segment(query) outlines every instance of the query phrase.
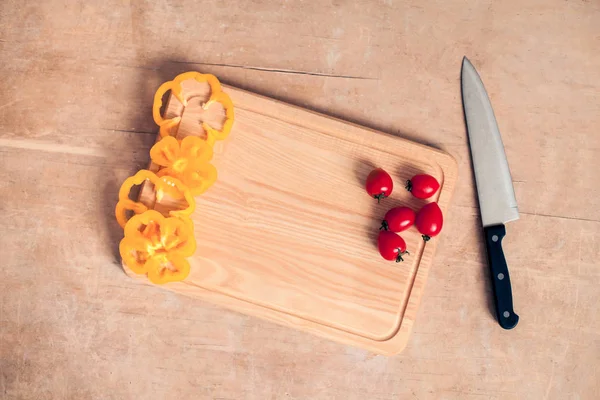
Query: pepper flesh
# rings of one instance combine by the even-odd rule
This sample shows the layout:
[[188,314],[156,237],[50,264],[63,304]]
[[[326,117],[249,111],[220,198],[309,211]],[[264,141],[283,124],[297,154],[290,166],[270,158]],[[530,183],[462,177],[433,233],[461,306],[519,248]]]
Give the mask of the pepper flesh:
[[173,137],[169,136],[164,138],[154,145],[150,151],[150,155],[153,162],[163,167],[157,174],[159,177],[170,176],[179,180],[190,189],[191,193],[195,196],[201,194],[209,188],[217,179],[217,172],[215,167],[209,163],[213,155],[213,151],[209,144],[200,138],[193,136],[186,137],[180,142]]
[[193,79],[201,83],[207,83],[210,88],[210,95],[203,107],[205,111],[214,103],[219,103],[223,106],[225,113],[225,119],[221,129],[215,129],[206,122],[202,121],[202,127],[205,131],[207,136],[206,141],[212,146],[216,140],[222,140],[226,138],[231,131],[234,119],[234,109],[233,104],[230,98],[222,89],[219,81],[213,74],[202,74],[198,72],[187,72],[177,76],[174,80],[163,83],[158,89],[155,94],[153,104],[153,118],[155,122],[160,128],[160,134],[162,138],[171,134],[171,128],[178,125],[181,120],[180,116],[168,119],[163,118],[159,111],[163,105],[162,98],[167,91],[171,90],[172,95],[180,101],[184,107],[187,106],[188,99],[184,97],[183,90],[181,83],[186,80]]
[[124,230],[125,236],[119,246],[121,256],[124,264],[137,274],[146,274],[151,282],[158,284],[184,280],[189,274],[190,266],[186,258],[192,255],[196,248],[195,238],[189,224],[181,218],[165,217],[157,211],[149,210],[141,214],[133,216],[127,223]]
[[[166,120],[165,121],[159,128],[159,134],[161,138],[167,137],[170,136],[175,136],[177,130],[181,121],[181,117],[174,117],[174,118]],[[175,130],[175,134],[171,131],[174,129]]]
[[202,124],[203,128],[207,133],[208,140],[224,140],[228,135],[232,128],[234,119],[234,111],[233,104],[229,96],[224,92],[220,92],[211,94],[211,97],[207,103],[202,108],[207,111],[211,104],[215,102],[219,103],[223,106],[225,113],[225,120],[221,129],[217,130],[211,127],[208,123],[204,122]]
[[158,202],[167,194],[175,199],[183,199],[187,204],[186,208],[179,210],[173,210],[169,211],[169,215],[173,217],[187,217],[192,214],[195,209],[195,201],[188,187],[174,177],[168,176],[160,177],[148,170],[140,170],[135,175],[128,178],[124,181],[119,191],[119,200],[116,206],[115,211],[116,218],[120,226],[124,228],[127,222],[127,211],[130,210],[137,214],[141,214],[147,211],[149,207],[138,201],[134,201],[129,198],[129,194],[133,186],[140,185],[147,180],[153,183],[156,196]]

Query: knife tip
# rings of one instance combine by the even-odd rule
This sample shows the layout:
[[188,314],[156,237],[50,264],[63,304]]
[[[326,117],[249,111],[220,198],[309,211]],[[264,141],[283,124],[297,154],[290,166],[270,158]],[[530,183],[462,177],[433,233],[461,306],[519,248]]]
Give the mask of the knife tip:
[[470,61],[465,55],[463,58],[463,60],[461,66],[461,79],[463,79],[464,78],[466,74],[468,74],[471,70],[476,72],[474,67]]

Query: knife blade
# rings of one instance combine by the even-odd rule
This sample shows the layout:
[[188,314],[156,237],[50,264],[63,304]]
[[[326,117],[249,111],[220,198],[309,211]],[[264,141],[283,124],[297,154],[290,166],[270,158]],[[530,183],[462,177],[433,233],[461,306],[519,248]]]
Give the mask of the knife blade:
[[461,73],[461,84],[463,105],[480,208],[488,261],[492,283],[497,320],[503,329],[513,329],[517,324],[520,318],[514,311],[513,306],[512,291],[507,264],[502,247],[502,240],[506,234],[505,223],[518,219],[519,215],[510,172],[502,140],[490,100],[480,77],[475,68],[468,59],[464,56]]

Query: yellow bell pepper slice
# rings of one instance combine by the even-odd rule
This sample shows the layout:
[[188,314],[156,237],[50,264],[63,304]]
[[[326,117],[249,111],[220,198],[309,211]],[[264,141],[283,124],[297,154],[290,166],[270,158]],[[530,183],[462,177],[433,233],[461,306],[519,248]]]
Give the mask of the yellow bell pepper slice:
[[166,217],[154,210],[149,210],[141,214],[133,216],[127,223],[124,230],[124,237],[119,246],[122,259],[125,265],[138,275],[146,273],[150,281],[157,284],[183,280],[188,276],[190,269],[189,262],[185,259],[195,252],[196,244],[191,225],[188,221],[189,217],[180,218]]
[[140,214],[148,211],[148,207],[142,203],[134,201],[129,198],[129,194],[133,186],[142,184],[147,180],[153,184],[157,200],[160,201],[166,194],[175,199],[183,199],[188,206],[183,209],[169,211],[169,215],[173,217],[187,217],[192,214],[195,209],[195,201],[189,188],[176,178],[167,175],[160,177],[148,170],[140,170],[135,175],[128,178],[124,181],[119,191],[119,200],[116,206],[115,211],[116,218],[120,226],[124,228],[127,222],[127,211],[130,210],[136,214]]
[[213,155],[212,147],[205,141],[195,136],[189,136],[185,138],[180,142],[169,136],[164,138],[154,145],[150,151],[151,160],[163,168],[158,171],[157,176],[162,177],[169,176],[177,179],[189,188],[193,196],[201,194],[207,190],[217,179],[217,172],[215,167],[209,163]]
[[162,98],[167,91],[171,90],[172,95],[180,101],[184,107],[187,106],[188,99],[184,97],[183,91],[181,83],[186,80],[193,79],[201,83],[208,83],[210,90],[210,95],[203,107],[206,111],[213,103],[219,103],[223,106],[225,113],[225,120],[221,129],[215,129],[206,122],[202,122],[202,126],[205,131],[207,136],[206,140],[212,146],[215,140],[222,140],[226,138],[230,132],[232,128],[234,120],[234,109],[233,104],[230,98],[222,89],[219,81],[213,74],[203,74],[191,71],[178,75],[174,80],[163,83],[158,89],[155,94],[153,104],[153,118],[156,124],[159,125],[161,137],[164,137],[170,134],[172,128],[177,126],[181,120],[181,116],[169,119],[165,119],[160,113],[160,109],[163,105]]
[[[165,119],[165,123],[159,127],[159,134],[161,138],[167,137],[170,136],[175,136],[178,128],[181,121],[181,117],[177,117],[166,120]],[[175,133],[172,131],[175,130]]]

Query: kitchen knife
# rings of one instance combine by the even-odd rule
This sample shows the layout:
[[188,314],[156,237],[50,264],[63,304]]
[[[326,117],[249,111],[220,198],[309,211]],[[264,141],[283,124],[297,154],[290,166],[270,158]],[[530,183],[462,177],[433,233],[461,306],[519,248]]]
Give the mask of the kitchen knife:
[[491,104],[481,78],[469,60],[465,57],[462,64],[461,78],[462,98],[470,145],[471,156],[474,170],[489,266],[490,267],[496,314],[500,326],[505,329],[512,329],[517,325],[519,317],[513,310],[512,290],[506,261],[501,243],[506,232],[504,224],[519,218],[512,180],[500,134]]

